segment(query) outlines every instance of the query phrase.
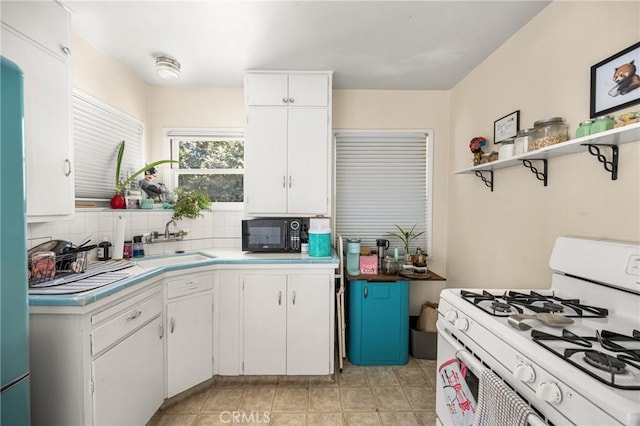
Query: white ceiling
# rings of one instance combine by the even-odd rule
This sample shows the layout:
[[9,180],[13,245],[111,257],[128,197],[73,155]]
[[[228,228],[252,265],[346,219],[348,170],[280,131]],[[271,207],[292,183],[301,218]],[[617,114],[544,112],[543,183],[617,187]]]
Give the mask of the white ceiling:
[[[401,89],[449,90],[546,6],[550,3],[542,0],[462,1],[253,1],[85,1],[64,1],[73,11],[72,30],[85,40],[120,63],[150,85],[174,87],[242,87],[244,70],[252,69],[295,70],[334,70],[334,89]],[[167,54],[176,58],[182,65],[182,77],[175,81],[161,80],[154,71],[154,57],[158,54]]]

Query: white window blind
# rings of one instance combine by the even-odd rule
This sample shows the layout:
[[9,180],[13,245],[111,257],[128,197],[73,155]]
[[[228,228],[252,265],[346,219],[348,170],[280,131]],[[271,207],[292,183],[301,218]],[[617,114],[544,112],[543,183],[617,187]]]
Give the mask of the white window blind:
[[391,232],[397,232],[396,224],[405,229],[410,229],[415,225],[415,232],[427,231],[409,244],[411,254],[419,247],[430,253],[430,182],[431,178],[429,153],[431,149],[430,144],[429,132],[401,132],[397,131],[359,132],[338,132],[335,139],[336,149],[336,211],[335,215],[336,231],[345,238],[360,238],[363,246],[375,247],[375,239],[380,238],[390,239],[390,248],[398,247],[400,253],[404,253],[404,246],[400,239],[387,235]]
[[75,196],[77,200],[87,200],[98,201],[111,199],[115,193],[115,175],[117,154],[120,143],[123,139],[126,143],[121,169],[121,178],[140,169],[143,165],[142,156],[142,146],[144,127],[142,122],[78,90],[73,91],[73,121],[74,143],[75,181]]

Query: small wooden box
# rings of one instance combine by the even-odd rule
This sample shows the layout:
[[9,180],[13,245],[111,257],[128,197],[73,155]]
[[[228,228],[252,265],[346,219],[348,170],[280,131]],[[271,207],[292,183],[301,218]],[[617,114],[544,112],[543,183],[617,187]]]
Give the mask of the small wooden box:
[[378,272],[378,259],[377,255],[372,255],[368,256],[360,256],[360,274],[367,275],[376,275]]

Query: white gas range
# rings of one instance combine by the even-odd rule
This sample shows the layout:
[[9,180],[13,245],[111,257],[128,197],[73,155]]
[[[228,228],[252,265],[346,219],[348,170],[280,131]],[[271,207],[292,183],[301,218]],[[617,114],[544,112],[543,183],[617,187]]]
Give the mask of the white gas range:
[[[490,368],[537,413],[526,418],[530,424],[574,425],[640,425],[640,245],[636,244],[562,237],[557,239],[549,262],[553,272],[551,288],[512,291],[503,289],[477,290],[446,289],[442,291],[439,304],[438,335],[438,356],[439,378],[436,401],[437,417],[442,424],[460,424],[460,413],[466,414],[466,421],[473,417],[479,380],[483,369]],[[561,326],[549,326],[534,318],[521,321],[534,327],[524,331],[510,324],[509,317],[515,314],[535,315],[539,313],[569,317],[574,323]],[[448,390],[454,384],[441,367],[452,361],[456,362],[465,376],[465,387],[473,396]]]

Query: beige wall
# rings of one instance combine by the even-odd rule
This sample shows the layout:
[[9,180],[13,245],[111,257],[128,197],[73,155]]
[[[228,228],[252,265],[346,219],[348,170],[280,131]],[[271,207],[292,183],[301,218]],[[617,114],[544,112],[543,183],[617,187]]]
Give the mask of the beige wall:
[[[544,187],[524,166],[495,171],[493,194],[473,175],[451,175],[449,185],[447,286],[498,287],[544,287],[550,284],[548,258],[555,238],[562,235],[640,241],[640,143],[631,143],[620,147],[619,178],[614,182],[596,160],[586,152],[549,160],[548,186]],[[589,117],[590,66],[638,41],[640,30],[640,2],[560,2],[556,1],[545,9],[451,91],[451,134],[450,157],[451,172],[472,166],[468,142],[473,136],[481,135],[493,138],[493,121],[515,110],[521,110],[521,127],[531,127],[535,120],[555,116],[564,116],[573,135],[579,122]]]
[[147,91],[150,87],[140,80],[132,73],[117,62],[92,46],[74,33],[72,39],[73,86],[94,97],[148,124],[147,107]]

